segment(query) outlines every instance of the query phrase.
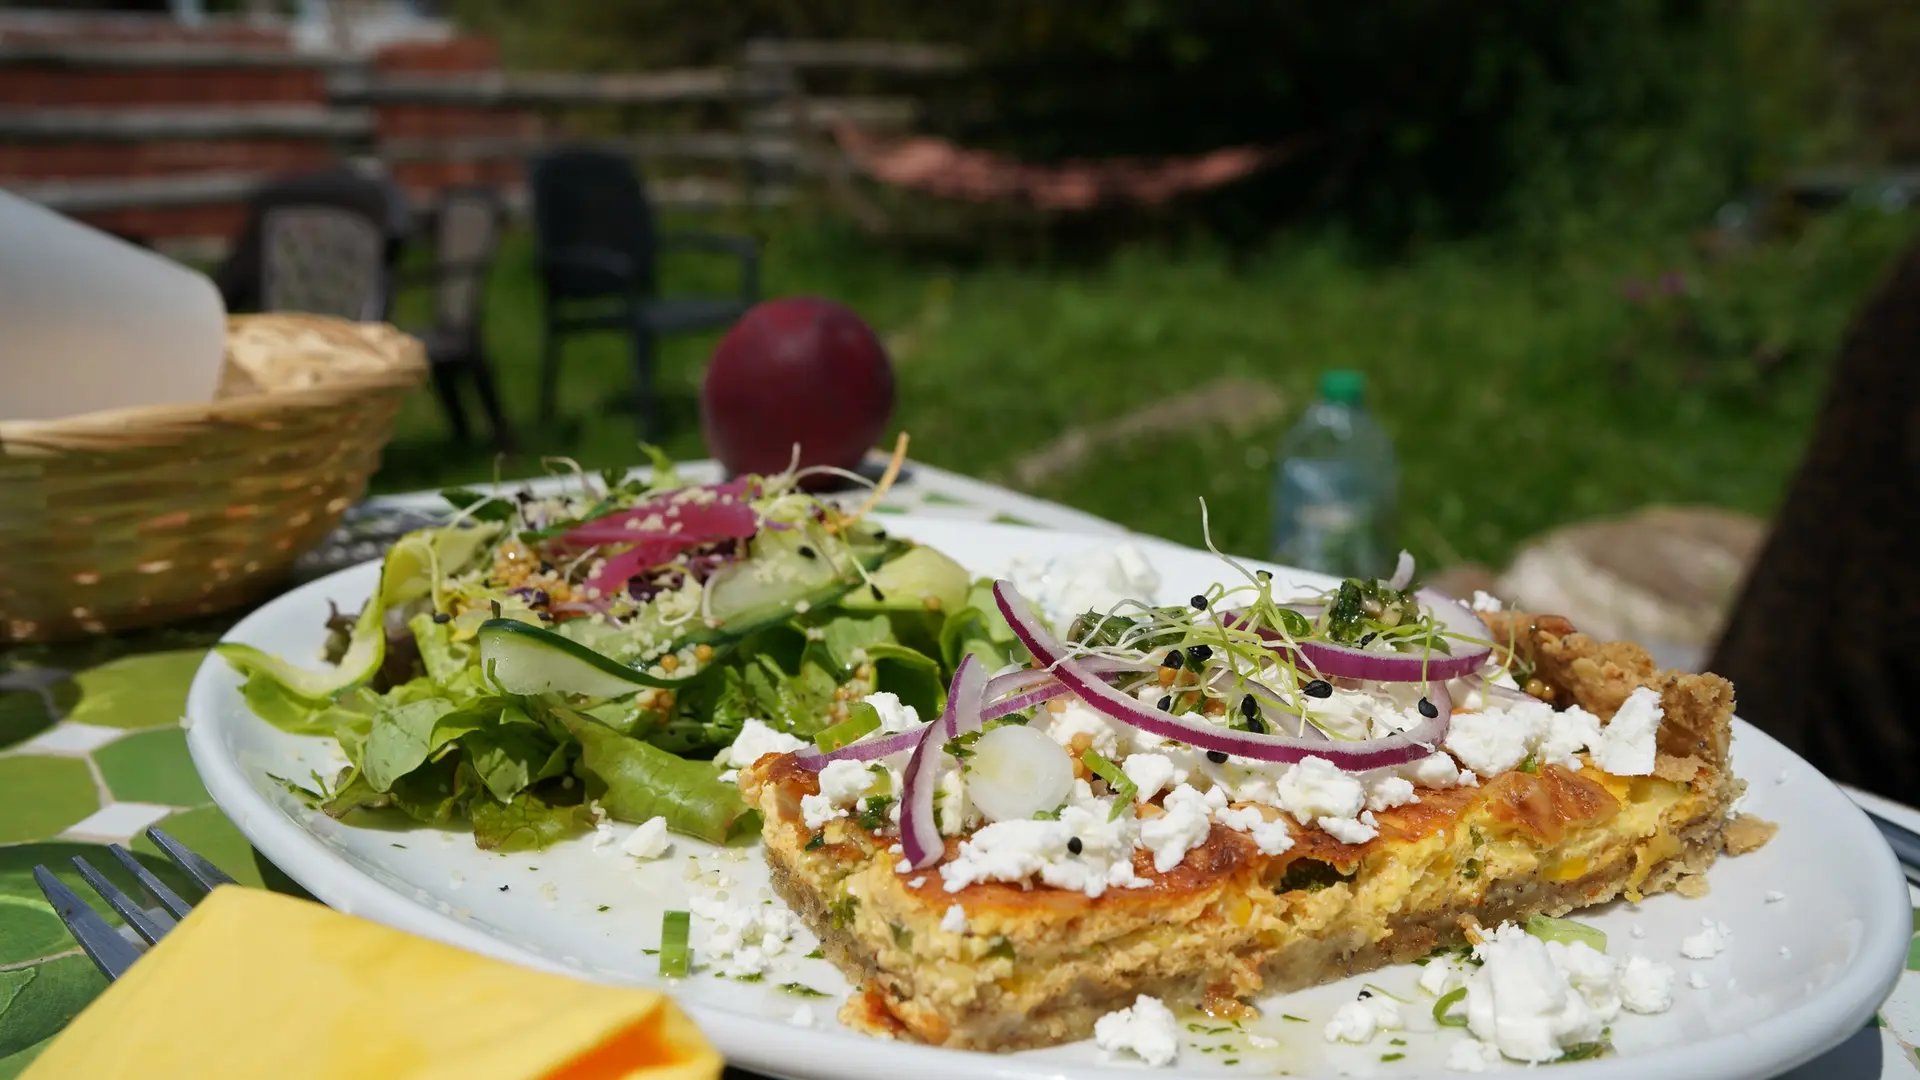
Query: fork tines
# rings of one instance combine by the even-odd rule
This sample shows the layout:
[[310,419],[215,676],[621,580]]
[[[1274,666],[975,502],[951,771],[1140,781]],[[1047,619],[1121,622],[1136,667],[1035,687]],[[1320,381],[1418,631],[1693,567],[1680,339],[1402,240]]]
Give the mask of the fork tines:
[[[144,908],[81,856],[71,860],[84,881],[148,944],[156,944],[192,907],[121,845],[112,844],[108,850],[165,910]],[[35,881],[71,934],[108,980],[117,979],[145,951],[118,931],[44,865],[33,868]],[[229,876],[158,828],[148,828],[147,835],[180,870],[205,889],[236,882]]]

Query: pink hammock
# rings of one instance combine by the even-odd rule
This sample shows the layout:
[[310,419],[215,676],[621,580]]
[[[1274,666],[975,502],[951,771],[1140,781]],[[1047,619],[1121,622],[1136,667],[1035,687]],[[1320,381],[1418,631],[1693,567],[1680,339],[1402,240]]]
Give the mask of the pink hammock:
[[1237,181],[1292,156],[1305,144],[1304,139],[1269,147],[1229,147],[1194,156],[1152,159],[1121,158],[1068,161],[1051,165],[1032,165],[995,152],[962,148],[942,139],[919,135],[881,140],[842,121],[831,126],[835,143],[860,170],[881,183],[971,202],[1022,202],[1043,210],[1080,211],[1111,204],[1158,205],[1188,193],[1214,189]]

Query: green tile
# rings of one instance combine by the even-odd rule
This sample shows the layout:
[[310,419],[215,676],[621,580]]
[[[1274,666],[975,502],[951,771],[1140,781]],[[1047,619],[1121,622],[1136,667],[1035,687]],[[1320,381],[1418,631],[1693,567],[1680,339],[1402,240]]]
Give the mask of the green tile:
[[193,765],[186,744],[185,731],[176,726],[128,736],[95,750],[93,756],[115,800],[126,802],[144,802],[172,806],[195,806],[210,801]]
[[[206,806],[173,814],[158,823],[159,827],[245,885],[263,887],[268,885],[256,863],[256,857],[248,841],[217,807]],[[134,837],[133,850],[158,856],[158,850],[144,834]]]
[[0,1057],[12,1056],[55,1035],[107,985],[90,960],[78,952],[31,966],[0,972],[0,1043]]
[[26,1069],[54,1039],[51,1037],[16,1053],[0,1059],[0,1080],[13,1080]]
[[206,653],[201,648],[137,655],[114,660],[75,675],[81,694],[67,718],[90,724],[128,729],[175,726],[184,713],[187,690]]
[[1907,971],[1920,971],[1920,937],[1916,937],[1910,943],[1909,953],[1906,966]]
[[[117,923],[117,916],[86,886],[71,862],[76,855],[85,859],[129,895],[143,896],[137,883],[123,869],[105,846],[74,842],[56,841],[0,847],[0,966],[61,954],[76,947],[45,903],[31,870],[35,865],[44,865],[78,895],[88,900],[102,916]],[[190,898],[198,894],[187,879],[158,854],[142,855],[141,861],[178,892]]]
[[0,796],[4,796],[4,812],[0,812],[0,845],[49,838],[93,813],[99,805],[92,777],[84,760],[34,755],[22,755],[0,758]]
[[0,749],[22,742],[51,726],[55,721],[41,695],[35,692],[17,691],[0,693]]

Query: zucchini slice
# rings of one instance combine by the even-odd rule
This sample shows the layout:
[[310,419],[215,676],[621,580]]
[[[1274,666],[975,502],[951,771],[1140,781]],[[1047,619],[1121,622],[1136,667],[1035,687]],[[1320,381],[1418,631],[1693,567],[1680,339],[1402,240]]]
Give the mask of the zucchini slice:
[[511,619],[492,619],[482,624],[477,633],[483,672],[506,693],[528,696],[559,692],[601,698],[629,695],[643,688],[671,689],[688,685],[713,668],[712,661],[692,675],[681,678],[660,678],[597,652],[573,640],[531,624]]

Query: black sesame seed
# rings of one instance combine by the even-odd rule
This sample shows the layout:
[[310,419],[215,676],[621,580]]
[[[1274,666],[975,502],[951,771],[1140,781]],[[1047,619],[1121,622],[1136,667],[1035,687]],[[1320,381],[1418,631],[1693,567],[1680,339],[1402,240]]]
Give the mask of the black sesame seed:
[[1239,708],[1242,714],[1250,720],[1258,718],[1261,712],[1260,705],[1253,695],[1249,694],[1242,697]]
[[1174,670],[1178,670],[1182,668],[1183,664],[1183,655],[1179,649],[1169,650],[1169,652],[1162,662],[1163,667]]
[[1357,999],[1360,1000],[1365,1000],[1370,998],[1373,996],[1371,991],[1363,989],[1358,992]]
[[1255,573],[1257,579],[1262,582],[1266,582],[1271,581],[1272,577],[1271,572],[1264,570],[1256,570]]
[[1187,655],[1192,665],[1196,669],[1210,659],[1212,655],[1212,650],[1210,646],[1203,644],[1188,647]]
[[1378,636],[1376,632],[1368,632],[1359,640],[1358,645],[1363,648]]
[[1423,716],[1429,719],[1437,718],[1438,713],[1438,709],[1428,698],[1422,697],[1418,703],[1418,709]]
[[1332,695],[1333,689],[1330,683],[1322,679],[1314,679],[1302,687],[1302,693],[1311,697],[1325,699]]
[[503,892],[509,891],[510,886],[506,885],[502,885],[498,887],[498,891]]
[[797,548],[798,553],[803,557],[809,559],[813,559],[817,558],[817,552],[810,546],[802,545]]
[[877,602],[885,602],[885,595],[877,585],[869,584],[869,590],[873,598]]
[[542,560],[540,564],[540,572],[548,574],[553,573],[555,568],[550,561]]
[[1070,853],[1077,855],[1082,853],[1084,846],[1081,839],[1077,837],[1073,837],[1068,840],[1067,847]]
[[1157,708],[1164,711],[1171,711],[1173,704],[1172,696],[1168,695],[1162,697],[1157,704]]
[[537,613],[541,621],[546,622],[554,622],[555,616],[549,612],[542,611]]
[[1249,717],[1247,720],[1247,730],[1259,734],[1266,734],[1268,730],[1267,726],[1263,720],[1257,717]]
[[453,616],[447,612],[435,612],[432,618],[434,622],[440,624],[444,624],[450,622]]
[[1206,597],[1200,594],[1195,594],[1190,599],[1190,603],[1193,608],[1197,610],[1202,610],[1206,609],[1208,603]]
[[889,534],[883,529],[875,529],[872,534],[876,540],[886,540]]
[[1229,758],[1229,754],[1225,752],[1216,750],[1209,750],[1206,755],[1208,760],[1216,764],[1225,764]]

